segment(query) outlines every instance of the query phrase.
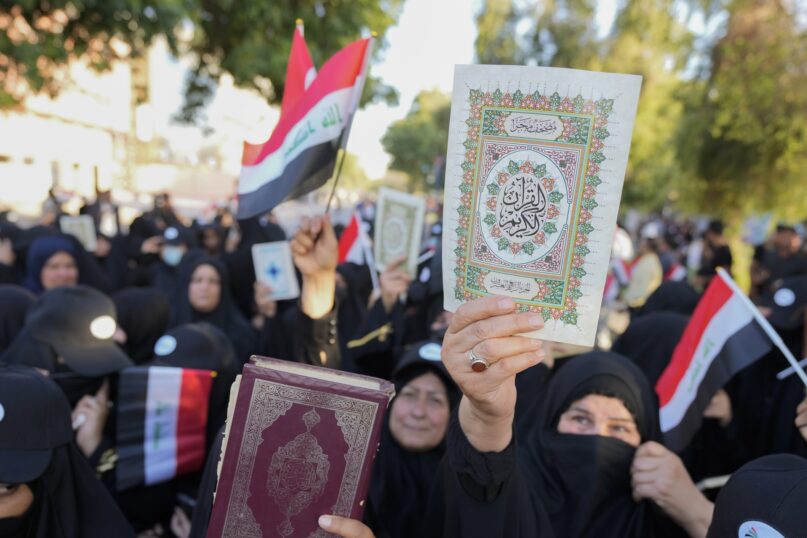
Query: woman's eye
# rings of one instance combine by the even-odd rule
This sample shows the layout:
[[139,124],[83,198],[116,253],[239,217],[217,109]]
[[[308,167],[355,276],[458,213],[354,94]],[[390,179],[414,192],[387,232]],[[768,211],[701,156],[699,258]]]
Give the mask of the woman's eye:
[[586,425],[590,424],[590,421],[588,417],[582,415],[572,416],[572,420],[580,424],[582,424]]

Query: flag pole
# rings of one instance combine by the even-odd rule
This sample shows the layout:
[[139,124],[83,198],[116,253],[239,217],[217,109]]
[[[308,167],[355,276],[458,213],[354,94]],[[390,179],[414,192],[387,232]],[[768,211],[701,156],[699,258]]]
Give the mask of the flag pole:
[[358,103],[361,98],[369,69],[369,65],[374,43],[377,33],[373,31],[366,50],[362,68],[361,81],[354,97],[354,101],[351,107],[352,112],[346,127],[340,137],[339,148],[342,152],[342,156],[338,165],[329,197],[325,209],[325,215],[329,214],[332,203],[347,153],[346,148],[350,131],[355,113],[358,107]]
[[768,321],[746,295],[737,285],[728,273],[723,268],[719,267],[717,269],[718,274],[741,299],[751,311],[753,316],[775,345],[782,353],[791,365],[795,372],[800,378],[807,388],[807,375],[793,355],[784,343],[777,331],[772,327]]

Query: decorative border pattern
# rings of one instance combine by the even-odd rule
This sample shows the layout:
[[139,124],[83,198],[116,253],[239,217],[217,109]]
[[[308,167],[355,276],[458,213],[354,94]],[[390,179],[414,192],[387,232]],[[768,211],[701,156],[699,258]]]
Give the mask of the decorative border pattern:
[[538,291],[530,301],[516,300],[520,310],[540,313],[545,320],[554,319],[570,325],[577,325],[577,300],[582,297],[581,282],[586,273],[583,267],[586,256],[590,251],[587,245],[589,235],[593,230],[592,213],[598,205],[595,199],[601,180],[599,176],[600,165],[606,158],[602,151],[609,134],[607,127],[608,117],[613,110],[613,99],[588,100],[579,95],[573,98],[562,97],[556,92],[549,96],[537,92],[525,94],[518,90],[512,94],[497,89],[491,93],[471,88],[469,92],[470,111],[465,123],[467,127],[464,161],[461,166],[463,174],[459,189],[462,194],[458,208],[457,244],[454,272],[456,279],[455,298],[463,302],[487,293],[484,281],[489,271],[470,263],[469,230],[473,229],[474,211],[479,184],[482,180],[479,163],[483,136],[515,137],[507,132],[507,120],[512,114],[520,112],[547,112],[557,116],[562,123],[562,133],[551,140],[570,145],[585,146],[580,194],[572,206],[573,215],[570,241],[573,247],[568,275],[563,279],[535,278]]
[[[332,514],[349,517],[362,470],[362,466],[367,454],[374,420],[378,412],[378,404],[374,402],[336,394],[287,385],[261,379],[255,379],[245,423],[242,443],[238,451],[238,461],[234,475],[233,488],[224,523],[222,536],[234,538],[261,538],[262,533],[248,504],[250,486],[258,448],[263,440],[263,432],[294,405],[302,405],[334,411],[338,425],[349,448],[345,456],[346,465],[337,499],[332,508]],[[326,537],[329,533],[319,530],[313,537]]]

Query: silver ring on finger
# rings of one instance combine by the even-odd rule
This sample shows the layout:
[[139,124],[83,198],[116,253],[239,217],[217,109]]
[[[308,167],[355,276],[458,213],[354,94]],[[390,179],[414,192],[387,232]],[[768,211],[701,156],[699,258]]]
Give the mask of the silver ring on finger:
[[488,360],[483,357],[481,357],[474,352],[472,349],[469,353],[469,360],[471,368],[474,372],[482,372],[489,368],[490,364]]

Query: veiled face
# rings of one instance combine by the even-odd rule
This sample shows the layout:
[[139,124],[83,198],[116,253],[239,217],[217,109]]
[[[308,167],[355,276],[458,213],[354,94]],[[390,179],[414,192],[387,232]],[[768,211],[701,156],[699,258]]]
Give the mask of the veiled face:
[[431,372],[427,372],[407,383],[396,397],[392,405],[390,413],[390,428],[392,436],[404,449],[415,452],[428,451],[438,446],[442,441],[445,435],[450,414],[449,401],[445,386],[438,376]]
[[596,394],[590,394],[573,402],[560,418],[557,429],[559,433],[583,435],[595,435],[617,438],[634,447],[638,447],[641,442],[641,436],[634,418],[620,399]]
[[16,517],[20,516],[26,512],[33,502],[34,498],[31,489],[25,484],[20,484],[10,485],[0,483],[0,519]]
[[40,278],[43,289],[47,290],[61,286],[72,286],[78,284],[78,269],[74,259],[68,252],[57,252],[48,258],[40,273]]
[[192,307],[197,311],[203,313],[208,313],[213,311],[219,304],[221,296],[221,280],[219,274],[213,266],[206,264],[200,264],[194,271],[191,278],[188,291],[188,299]]

